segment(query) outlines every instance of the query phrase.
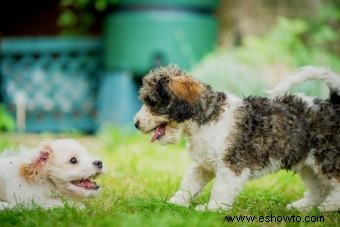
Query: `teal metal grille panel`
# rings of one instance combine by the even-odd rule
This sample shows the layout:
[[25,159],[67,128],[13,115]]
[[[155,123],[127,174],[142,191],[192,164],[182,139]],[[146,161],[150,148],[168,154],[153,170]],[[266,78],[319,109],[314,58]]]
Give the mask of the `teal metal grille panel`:
[[24,97],[26,108],[26,130],[34,132],[49,131],[94,131],[96,126],[96,109],[97,97],[100,75],[100,44],[99,40],[92,38],[35,38],[30,39],[26,38],[16,39],[3,39],[1,42],[1,88],[4,104],[15,117],[16,107],[16,101],[18,97]]

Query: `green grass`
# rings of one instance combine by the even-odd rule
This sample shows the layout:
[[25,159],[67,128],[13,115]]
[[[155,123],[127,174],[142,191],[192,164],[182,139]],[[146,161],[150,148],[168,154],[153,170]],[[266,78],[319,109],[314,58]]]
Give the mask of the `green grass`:
[[[266,223],[272,226],[281,225],[315,226],[334,225],[340,221],[340,213],[332,212],[321,212],[317,210],[313,210],[307,213],[301,213],[297,211],[290,211],[285,209],[286,204],[302,196],[304,187],[299,177],[289,172],[282,171],[249,183],[237,198],[234,208],[226,213],[200,212],[195,211],[194,206],[205,202],[209,199],[210,183],[192,207],[187,209],[168,204],[167,200],[178,188],[185,169],[190,165],[190,160],[185,149],[184,141],[178,145],[162,146],[155,144],[151,144],[149,136],[119,132],[115,130],[106,130],[106,132],[94,137],[73,135],[92,152],[101,156],[107,169],[105,174],[99,180],[103,192],[97,198],[85,201],[86,209],[80,210],[71,207],[46,210],[38,209],[30,211],[26,210],[4,211],[0,213],[0,226],[108,226],[204,226],[247,225],[260,226],[264,223],[254,223],[240,222],[228,223],[225,218],[226,215],[298,215],[302,216],[311,215],[324,215],[325,222],[311,223]],[[19,135],[1,134],[0,139],[0,149],[24,144],[31,145],[36,145],[39,140],[47,138],[65,137],[61,135],[44,134],[40,135]]]

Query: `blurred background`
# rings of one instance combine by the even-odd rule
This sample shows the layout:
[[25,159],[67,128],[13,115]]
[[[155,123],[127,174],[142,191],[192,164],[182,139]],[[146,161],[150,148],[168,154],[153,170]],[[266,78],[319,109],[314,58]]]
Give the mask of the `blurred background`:
[[[232,92],[240,96],[253,95],[264,95],[264,90],[274,86],[283,78],[293,73],[299,67],[305,65],[316,65],[330,68],[336,72],[340,72],[340,0],[261,0],[255,1],[235,0],[38,0],[29,1],[2,1],[0,9],[1,22],[0,39],[1,50],[0,73],[0,131],[38,132],[70,132],[93,133],[108,125],[112,125],[122,128],[131,127],[133,116],[141,105],[137,97],[142,77],[153,67],[174,63],[192,73],[194,76],[220,90]],[[295,89],[314,96],[327,97],[327,91],[323,85],[317,82],[309,82]]]
[[[75,138],[91,152],[102,158],[107,171],[99,182],[103,190],[99,198],[87,202],[84,210],[48,210],[48,219],[43,211],[10,213],[0,212],[0,224],[21,226],[80,226],[225,226],[223,214],[199,214],[192,208],[182,209],[169,205],[166,201],[178,188],[185,169],[189,167],[190,159],[186,152],[184,139],[177,145],[163,146],[149,143],[151,135],[142,135],[133,129],[133,117],[141,105],[137,95],[142,77],[153,67],[170,64],[176,64],[216,89],[231,92],[240,96],[263,95],[265,90],[274,86],[283,78],[292,74],[302,65],[314,65],[326,67],[340,73],[340,0],[113,0],[1,0],[0,8],[0,152],[20,145],[35,146],[42,140],[69,137]],[[276,174],[249,183],[237,199],[231,214],[244,215],[278,215],[296,214],[296,211],[287,211],[285,205],[301,197],[306,189],[296,173],[281,171]],[[327,90],[321,82],[306,82],[292,90],[315,96],[327,98]],[[326,212],[326,221],[330,226],[340,222],[339,213]],[[194,205],[208,201],[211,185],[210,183]]]

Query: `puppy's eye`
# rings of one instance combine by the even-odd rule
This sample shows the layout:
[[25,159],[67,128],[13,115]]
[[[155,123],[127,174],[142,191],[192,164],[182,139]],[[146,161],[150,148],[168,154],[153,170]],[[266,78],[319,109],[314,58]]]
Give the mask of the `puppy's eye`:
[[153,107],[154,106],[156,105],[156,102],[152,100],[150,100],[149,103],[149,105]]
[[156,101],[153,100],[148,97],[145,99],[146,104],[151,107],[155,106],[156,105]]
[[72,157],[69,162],[72,164],[76,164],[78,162],[77,158],[73,157]]

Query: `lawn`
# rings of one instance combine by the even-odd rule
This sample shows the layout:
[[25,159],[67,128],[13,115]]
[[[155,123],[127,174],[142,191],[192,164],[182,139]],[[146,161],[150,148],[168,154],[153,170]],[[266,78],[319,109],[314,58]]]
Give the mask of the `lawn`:
[[[11,226],[15,225],[26,226],[156,226],[197,226],[250,225],[261,226],[265,223],[255,222],[238,222],[228,223],[225,217],[227,215],[243,215],[270,216],[297,215],[301,216],[303,221],[305,216],[315,215],[324,217],[324,222],[307,223],[303,222],[297,223],[289,222],[285,224],[303,226],[309,225],[320,226],[329,226],[340,222],[340,213],[334,212],[321,212],[315,209],[307,213],[301,213],[297,211],[289,211],[285,209],[286,204],[302,196],[304,187],[299,177],[290,172],[284,171],[250,182],[240,194],[232,210],[224,213],[202,212],[195,211],[194,206],[208,201],[211,184],[207,188],[194,205],[188,209],[170,205],[166,201],[178,188],[184,172],[190,164],[190,160],[185,150],[184,140],[180,145],[163,146],[151,144],[149,136],[145,136],[134,133],[122,132],[112,129],[108,129],[96,136],[85,136],[77,134],[62,135],[44,134],[34,135],[0,134],[0,149],[18,146],[22,144],[32,146],[37,145],[38,141],[48,138],[73,137],[77,139],[92,152],[102,157],[107,170],[105,174],[99,180],[102,190],[100,196],[85,202],[86,209],[80,210],[71,207],[46,210],[39,209],[30,211],[26,210],[6,211],[0,212],[0,220],[1,226]],[[269,226],[275,226],[281,223],[271,222]]]

